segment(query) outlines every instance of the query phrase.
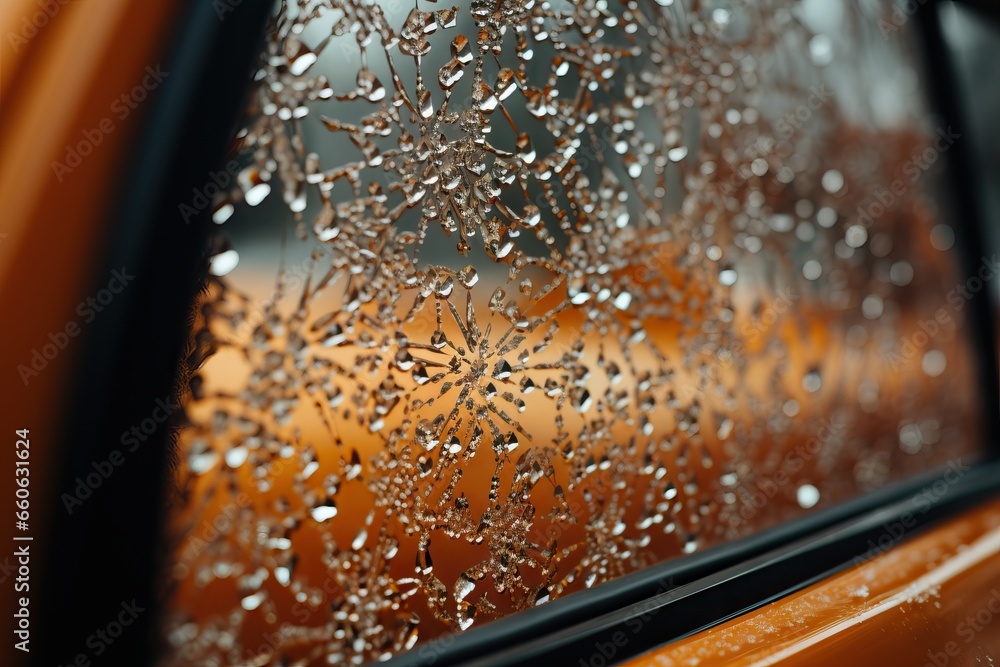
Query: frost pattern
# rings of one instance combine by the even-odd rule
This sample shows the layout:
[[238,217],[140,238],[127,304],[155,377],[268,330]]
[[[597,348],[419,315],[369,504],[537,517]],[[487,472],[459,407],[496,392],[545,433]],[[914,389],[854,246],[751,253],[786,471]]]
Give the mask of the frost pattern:
[[167,664],[340,664],[387,658],[426,639],[470,627],[778,523],[974,451],[972,364],[957,310],[934,338],[914,339],[919,324],[942,309],[955,268],[933,240],[947,221],[928,183],[910,184],[875,216],[871,204],[934,139],[915,98],[893,117],[877,117],[876,95],[889,84],[871,71],[875,55],[912,77],[904,37],[882,40],[873,13],[847,9],[837,33],[820,33],[796,1],[604,0],[475,0],[452,7],[430,1],[284,0],[275,17],[240,140],[246,161],[235,188],[215,201],[215,221],[242,216],[273,191],[287,206],[286,216],[267,220],[277,239],[288,228],[313,251],[298,272],[283,268],[268,299],[259,299],[235,276],[214,277],[200,307],[194,342],[207,363],[191,382],[176,505]]

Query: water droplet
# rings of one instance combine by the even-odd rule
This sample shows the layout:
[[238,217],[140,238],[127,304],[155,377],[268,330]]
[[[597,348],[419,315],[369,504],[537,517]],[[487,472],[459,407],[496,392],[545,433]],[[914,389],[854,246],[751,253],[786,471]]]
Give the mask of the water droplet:
[[362,528],[358,533],[352,542],[351,547],[356,552],[361,550],[366,542],[368,537],[368,533],[366,529]]
[[930,239],[932,246],[939,251],[948,251],[954,246],[955,240],[955,234],[953,228],[946,224],[939,224],[934,226],[931,232]]
[[299,42],[299,49],[296,54],[289,58],[289,72],[295,76],[300,76],[306,72],[318,59],[317,55]]
[[797,488],[797,501],[800,506],[805,509],[809,509],[817,505],[820,499],[820,493],[816,486],[809,484],[803,484]]
[[822,175],[822,188],[831,194],[835,194],[841,191],[844,186],[844,178],[840,171],[834,170],[829,170]]
[[813,281],[818,280],[822,275],[822,266],[820,262],[816,260],[809,260],[804,263],[802,272],[805,279]]
[[847,230],[845,234],[845,241],[848,246],[852,248],[859,248],[864,245],[868,238],[868,233],[866,228],[861,225],[852,225]]
[[225,456],[226,464],[231,468],[238,468],[245,462],[248,457],[249,452],[247,448],[243,446],[237,446],[228,450]]
[[334,517],[338,514],[338,510],[333,500],[327,500],[321,504],[314,507],[311,511],[311,515],[314,520],[318,522],[324,522]]
[[210,261],[210,272],[216,276],[225,276],[235,269],[239,262],[239,255],[236,250],[230,249],[212,257]]
[[265,598],[265,594],[262,592],[258,592],[244,597],[241,601],[241,605],[245,610],[250,611],[257,609]]
[[235,211],[235,207],[229,201],[223,201],[218,204],[213,212],[212,217],[214,223],[219,225],[223,224],[232,216]]
[[444,89],[450,89],[461,79],[464,74],[464,65],[455,58],[439,70],[439,80],[440,86]]
[[475,582],[470,579],[467,575],[463,574],[459,578],[455,585],[455,598],[458,602],[464,600],[475,588]]
[[188,457],[188,465],[193,474],[198,475],[204,474],[214,467],[219,459],[219,455],[215,450],[210,448],[202,441],[200,444],[196,443],[192,448]]
[[685,146],[681,146],[676,148],[670,149],[667,154],[668,158],[671,162],[679,162],[683,160],[688,154],[688,148]]
[[829,65],[833,60],[834,51],[831,39],[826,34],[817,34],[809,41],[809,49],[813,62],[817,65],[822,66]]
[[876,320],[882,316],[884,309],[884,303],[881,297],[874,295],[867,295],[862,302],[862,313],[867,319]]
[[939,377],[945,371],[947,364],[947,359],[945,353],[939,350],[929,350],[922,356],[921,366],[924,373],[930,377]]

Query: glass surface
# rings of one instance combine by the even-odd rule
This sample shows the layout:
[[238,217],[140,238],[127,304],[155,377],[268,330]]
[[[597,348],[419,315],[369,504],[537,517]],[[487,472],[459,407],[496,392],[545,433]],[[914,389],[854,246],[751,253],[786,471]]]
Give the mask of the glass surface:
[[234,160],[192,195],[192,209],[212,205],[219,233],[192,335],[190,388],[172,516],[167,664],[338,664],[383,659],[449,632],[460,632],[665,560],[691,555],[950,462],[973,460],[979,446],[974,357],[967,336],[968,300],[980,287],[959,280],[952,216],[936,181],[956,136],[928,117],[908,21],[895,26],[889,2],[668,0],[435,2],[283,1],[273,22]]

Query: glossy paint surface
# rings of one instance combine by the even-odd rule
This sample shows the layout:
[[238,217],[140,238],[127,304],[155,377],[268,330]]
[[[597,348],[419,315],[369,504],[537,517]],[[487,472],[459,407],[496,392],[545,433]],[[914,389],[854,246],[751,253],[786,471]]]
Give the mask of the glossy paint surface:
[[669,645],[627,663],[631,667],[678,667],[684,665],[726,666],[809,665],[813,667],[880,664],[941,667],[996,664],[1000,648],[1000,501],[993,501],[897,546],[891,546],[899,526],[887,524],[885,535],[856,566],[794,594],[691,637]]
[[[33,563],[43,563],[48,540],[40,538],[54,513],[63,511],[54,475],[66,454],[57,448],[65,421],[64,393],[80,354],[87,323],[78,306],[95,293],[95,285],[110,278],[93,274],[102,257],[109,219],[108,211],[120,192],[120,179],[146,111],[142,105],[120,108],[121,95],[129,95],[165,57],[164,37],[170,33],[180,4],[171,0],[129,0],[18,2],[0,3],[4,40],[3,62],[0,66],[0,273],[0,319],[5,324],[0,355],[0,367],[5,369],[0,389],[4,402],[0,424],[5,437],[13,438],[15,429],[29,429],[33,464],[31,475],[31,529],[36,538],[32,552]],[[14,650],[12,641],[5,644],[0,664],[17,665],[26,656]],[[32,598],[39,601],[46,577],[41,571],[32,582]],[[81,161],[67,173],[54,166],[67,163],[69,151],[76,150]],[[13,612],[14,595],[4,595],[0,610],[6,618]],[[13,471],[14,447],[9,445],[7,460]],[[13,496],[13,473],[3,483]]]

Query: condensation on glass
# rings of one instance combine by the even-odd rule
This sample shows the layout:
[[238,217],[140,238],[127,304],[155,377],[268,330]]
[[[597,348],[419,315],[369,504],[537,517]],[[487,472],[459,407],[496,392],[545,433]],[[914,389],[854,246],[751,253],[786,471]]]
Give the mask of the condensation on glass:
[[462,632],[665,560],[687,556],[977,452],[974,363],[953,253],[954,233],[933,173],[956,137],[928,120],[908,27],[886,33],[887,2],[638,0],[407,2],[285,0],[275,14],[239,143],[245,150],[212,211],[220,232],[193,337],[205,365],[192,376],[171,525],[170,608],[164,631],[172,665],[322,665],[383,659],[449,632]]

